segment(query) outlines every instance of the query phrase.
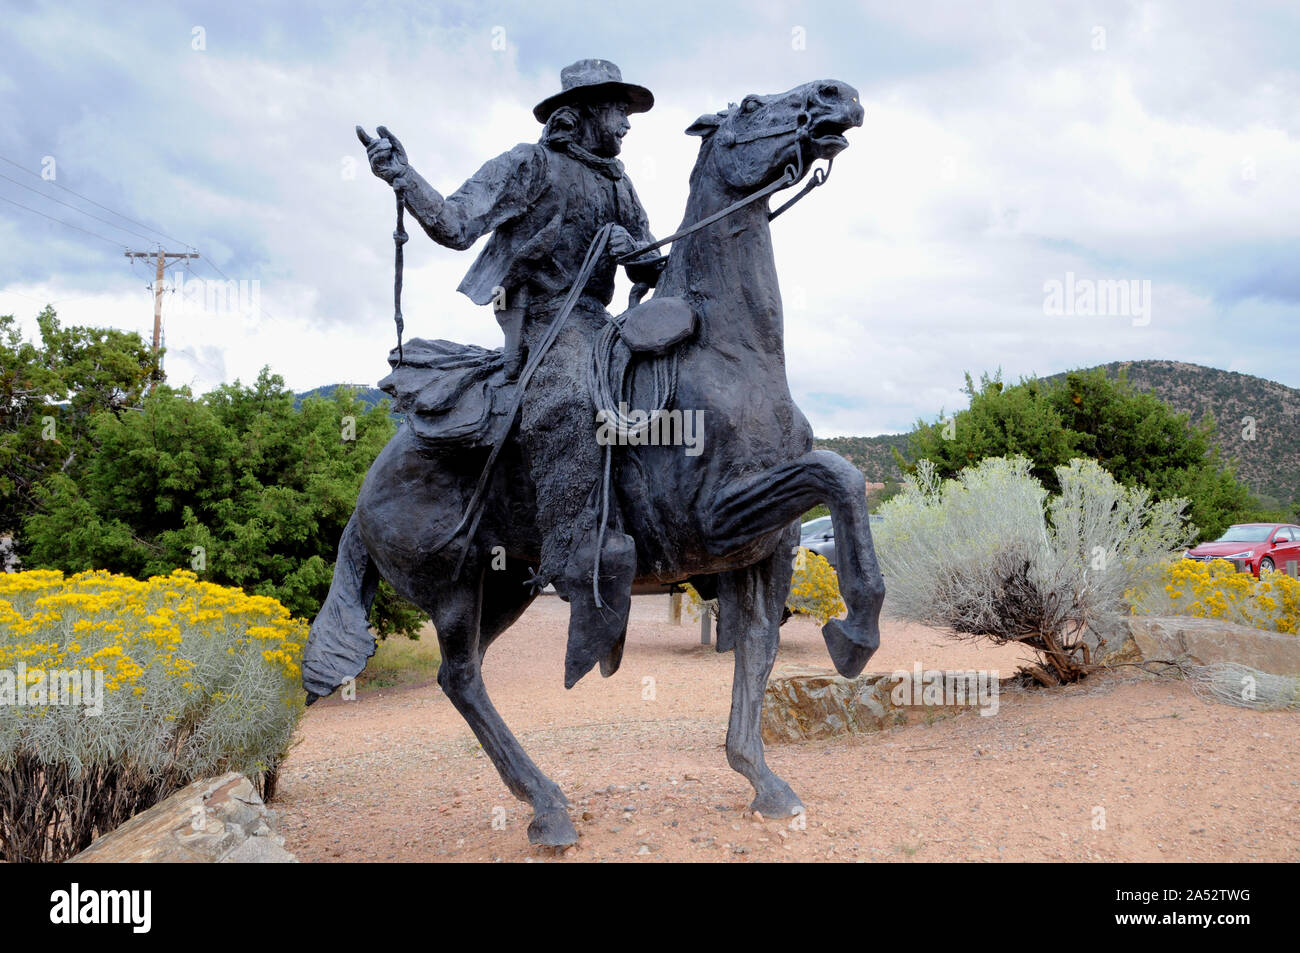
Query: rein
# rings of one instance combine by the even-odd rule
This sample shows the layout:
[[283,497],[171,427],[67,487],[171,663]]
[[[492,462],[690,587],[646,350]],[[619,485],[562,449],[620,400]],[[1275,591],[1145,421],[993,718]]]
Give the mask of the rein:
[[398,364],[399,368],[403,361],[403,349],[402,342],[404,327],[404,320],[401,309],[401,296],[403,281],[404,259],[403,246],[409,238],[404,227],[404,191],[398,188],[395,192],[396,198],[396,226],[393,236],[395,247],[394,316],[397,338]]
[[521,405],[526,386],[559,333],[585,287],[606,245],[612,225],[606,224],[597,231],[588,249],[582,265],[561,308],[536,349],[536,353],[531,353],[515,385],[515,391],[501,431],[494,444],[469,502],[458,524],[444,540],[432,547],[431,554],[439,551],[451,542],[469,522],[464,544],[453,575],[453,581],[458,578],[483,511],[480,504],[487,487],[493,466],[505,444]]
[[833,163],[833,157],[827,160],[827,164],[824,169],[818,168],[813,170],[808,181],[802,190],[775,210],[770,213],[768,217],[769,223],[802,199],[815,188],[824,184],[829,178]]
[[[658,424],[661,415],[670,408],[676,393],[678,370],[678,352],[652,359],[653,381],[652,410],[638,423],[625,416],[615,402],[615,390],[621,396],[625,386],[623,377],[612,387],[609,370],[614,350],[622,325],[622,318],[610,318],[594,346],[588,372],[588,390],[598,411],[597,418],[616,429],[618,443],[624,443],[631,436],[639,436]],[[781,178],[763,189],[665,238],[637,249],[616,259],[620,264],[629,262],[664,245],[691,234],[747,206],[797,182],[802,174],[802,154],[800,150],[797,163],[787,165]],[[592,578],[595,606],[603,608],[599,587],[601,553],[607,528],[610,507],[613,442],[605,444],[599,499],[599,518]],[[833,163],[833,156],[824,169],[815,169],[804,189],[767,216],[770,222],[827,180]]]
[[[782,177],[759,191],[736,202],[667,237],[641,247],[618,258],[617,264],[627,264],[654,250],[697,231],[728,216],[754,202],[763,199],[777,191],[795,184],[802,175],[802,151],[797,154],[797,163],[787,164]],[[825,183],[829,176],[834,161],[830,158],[825,169],[814,169],[809,181],[800,192],[768,216],[770,222],[804,197],[813,189]]]

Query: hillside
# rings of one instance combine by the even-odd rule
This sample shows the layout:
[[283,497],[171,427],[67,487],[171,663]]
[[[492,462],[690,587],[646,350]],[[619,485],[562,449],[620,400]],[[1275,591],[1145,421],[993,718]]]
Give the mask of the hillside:
[[884,482],[890,480],[901,480],[902,476],[892,453],[892,447],[907,455],[908,434],[887,434],[869,437],[814,438],[814,448],[833,451],[853,463],[866,477],[869,482]]
[[[1123,368],[1130,383],[1138,390],[1151,393],[1197,423],[1210,413],[1215,420],[1218,445],[1225,460],[1237,460],[1236,475],[1267,502],[1287,504],[1300,498],[1300,390],[1250,375],[1174,361],[1150,360],[1102,364],[1107,376],[1116,377]],[[817,439],[815,446],[840,453],[861,469],[870,480],[899,479],[899,473],[889,448],[894,447],[907,454],[907,434]],[[1243,439],[1248,417],[1254,420],[1254,440]],[[1065,378],[1063,373],[1043,379],[1053,382]]]
[[309,397],[329,397],[338,387],[346,387],[352,389],[360,400],[368,407],[373,407],[383,400],[389,399],[387,394],[376,388],[355,384],[327,384],[295,395],[294,407],[298,408],[303,400]]
[[[1237,459],[1237,476],[1257,494],[1284,504],[1300,499],[1300,390],[1258,377],[1187,363],[1157,360],[1110,363],[1102,366],[1111,378],[1124,369],[1129,382],[1139,390],[1152,393],[1181,413],[1188,413],[1194,423],[1211,414],[1216,423],[1217,441],[1224,459]],[[1254,440],[1244,439],[1248,417],[1254,419]],[[1050,381],[1064,377],[1056,374]]]

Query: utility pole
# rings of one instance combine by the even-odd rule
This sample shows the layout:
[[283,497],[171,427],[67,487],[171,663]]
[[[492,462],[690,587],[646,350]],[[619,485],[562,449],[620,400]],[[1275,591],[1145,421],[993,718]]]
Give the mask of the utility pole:
[[126,251],[124,257],[146,259],[156,256],[156,277],[154,285],[154,318],[152,344],[152,350],[155,362],[154,380],[155,384],[161,371],[159,359],[161,332],[161,317],[164,270],[167,259],[199,259],[199,253],[178,253],[166,252],[160,247],[157,252],[140,252]]

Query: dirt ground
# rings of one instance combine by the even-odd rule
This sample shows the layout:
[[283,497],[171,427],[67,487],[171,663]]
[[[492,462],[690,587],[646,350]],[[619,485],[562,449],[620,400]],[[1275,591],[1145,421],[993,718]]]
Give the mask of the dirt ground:
[[[698,623],[668,624],[666,596],[636,597],[623,668],[607,681],[594,672],[567,693],[561,683],[568,606],[553,597],[542,598],[491,649],[485,663],[485,682],[503,716],[533,758],[568,794],[581,842],[563,853],[528,846],[526,830],[532,811],[509,794],[462,719],[434,683],[362,693],[355,702],[332,697],[309,708],[282,776],[277,803],[287,847],[303,861],[1090,861],[1296,861],[1300,855],[1300,714],[1255,712],[1199,700],[1184,683],[1110,674],[1064,690],[1004,693],[995,717],[969,712],[958,717],[824,742],[768,747],[768,765],[789,782],[808,808],[804,823],[744,816],[753,791],[726,763],[724,748],[733,658],[700,646]],[[934,630],[886,621],[881,647],[867,671],[925,668],[1016,670],[1019,650],[957,643]],[[816,624],[799,617],[785,625],[778,665],[830,667]]]

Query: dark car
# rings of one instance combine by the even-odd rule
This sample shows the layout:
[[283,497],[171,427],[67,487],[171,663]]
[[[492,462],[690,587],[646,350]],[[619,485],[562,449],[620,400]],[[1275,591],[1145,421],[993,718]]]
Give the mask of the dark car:
[[800,545],[826,558],[833,568],[835,566],[836,554],[832,521],[830,516],[822,516],[809,521],[802,524],[801,531]]
[[[801,531],[800,545],[826,558],[832,567],[836,567],[836,548],[831,516],[824,516],[812,519],[802,524]],[[870,513],[869,520],[872,525],[882,522],[882,516]]]
[[1246,523],[1232,525],[1217,540],[1200,544],[1184,553],[1185,558],[1207,561],[1220,559],[1241,561],[1254,575],[1285,568],[1288,562],[1300,562],[1300,527],[1293,524],[1265,523]]

